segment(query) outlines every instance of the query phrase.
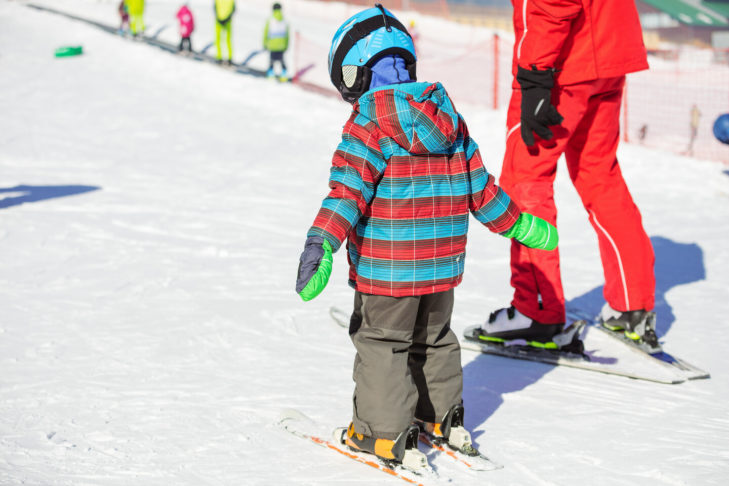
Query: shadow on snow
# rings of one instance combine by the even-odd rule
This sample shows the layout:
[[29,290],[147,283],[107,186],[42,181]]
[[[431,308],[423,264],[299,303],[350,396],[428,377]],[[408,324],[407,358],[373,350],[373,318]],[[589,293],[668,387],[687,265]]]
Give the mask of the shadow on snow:
[[[503,395],[521,390],[534,383],[554,368],[552,365],[524,361],[493,356],[481,355],[464,367],[464,391],[463,396],[466,409],[467,428],[473,431],[474,440],[483,432],[474,430],[489,418],[503,402]],[[705,272],[703,252],[696,243],[678,243],[662,237],[652,237],[652,242],[656,259],[655,263],[656,283],[655,310],[657,315],[656,331],[659,337],[665,336],[675,321],[675,317],[671,305],[667,302],[665,297],[668,291],[676,286],[690,283],[705,279]],[[567,308],[577,309],[584,314],[597,316],[604,304],[603,285],[567,302]]]
[[[2,209],[27,203],[36,202],[56,198],[76,195],[100,189],[101,188],[96,186],[74,185],[50,186],[39,186],[20,185],[10,188],[0,188],[0,209]],[[8,194],[8,196],[3,195]]]
[[[694,243],[678,243],[662,237],[653,237],[651,239],[656,259],[655,264],[656,286],[655,302],[656,322],[656,332],[659,337],[665,336],[675,321],[675,316],[671,306],[666,300],[666,293],[675,286],[686,284],[705,279],[705,271],[703,259],[703,253],[700,247]],[[567,307],[579,310],[583,314],[594,316],[598,315],[604,303],[603,292],[603,286],[594,289],[568,302]]]

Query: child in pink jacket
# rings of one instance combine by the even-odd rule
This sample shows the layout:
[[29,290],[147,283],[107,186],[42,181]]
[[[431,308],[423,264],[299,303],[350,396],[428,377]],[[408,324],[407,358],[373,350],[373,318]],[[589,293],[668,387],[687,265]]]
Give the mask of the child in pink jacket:
[[190,37],[194,29],[194,18],[187,4],[184,4],[177,12],[176,16],[180,24],[180,31],[181,39],[178,51],[187,50],[185,51],[192,52]]

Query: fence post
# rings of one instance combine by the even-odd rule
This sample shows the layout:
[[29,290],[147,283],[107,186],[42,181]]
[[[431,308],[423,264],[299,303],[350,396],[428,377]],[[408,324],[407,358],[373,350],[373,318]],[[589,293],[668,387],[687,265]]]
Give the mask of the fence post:
[[440,0],[440,2],[439,2],[443,18],[450,19],[450,13],[448,4],[448,0]]
[[300,39],[300,32],[296,29],[294,38],[295,38],[294,61],[294,68],[293,73],[297,73],[299,69],[299,64],[298,59],[299,61]]
[[493,73],[494,71],[493,90],[493,109],[498,110],[499,106],[499,102],[498,98],[499,92],[499,37],[498,33],[494,33],[493,38],[494,51],[493,52],[494,56]]

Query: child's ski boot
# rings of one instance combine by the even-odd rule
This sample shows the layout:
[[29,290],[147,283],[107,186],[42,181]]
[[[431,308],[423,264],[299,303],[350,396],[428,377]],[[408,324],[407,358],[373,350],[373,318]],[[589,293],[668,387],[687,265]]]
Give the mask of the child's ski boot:
[[624,338],[639,348],[651,354],[661,352],[662,348],[655,332],[655,313],[643,310],[636,310],[623,312],[612,309],[609,304],[605,304],[600,314],[599,319],[601,325],[612,332],[624,332]]
[[470,433],[464,428],[464,407],[459,404],[453,406],[439,423],[416,421],[421,430],[420,440],[426,445],[443,452],[465,466],[475,471],[490,471],[503,467],[492,461],[473,446]]
[[414,472],[424,472],[430,469],[425,455],[417,449],[419,430],[417,426],[411,425],[394,440],[366,436],[355,432],[353,423],[346,429],[337,429],[334,434],[341,434],[336,439],[354,451],[374,454],[389,467],[400,465]]
[[418,421],[421,430],[428,435],[430,439],[439,444],[446,444],[452,449],[463,453],[470,456],[475,456],[480,454],[472,445],[470,433],[465,429],[463,420],[464,412],[464,407],[459,404],[453,406],[447,413],[440,423]]

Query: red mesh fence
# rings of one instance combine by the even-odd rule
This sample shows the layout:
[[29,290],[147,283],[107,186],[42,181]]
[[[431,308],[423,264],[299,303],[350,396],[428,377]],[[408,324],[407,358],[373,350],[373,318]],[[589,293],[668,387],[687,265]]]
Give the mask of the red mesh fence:
[[729,113],[729,66],[722,52],[709,49],[686,48],[663,52],[659,56],[654,54],[649,55],[650,70],[628,75],[622,120],[624,140],[687,155],[729,163],[729,145],[719,143],[713,135],[713,123],[720,114]]
[[[729,163],[729,146],[715,140],[712,129],[714,121],[721,113],[729,113],[729,51],[685,47],[649,52],[650,70],[628,75],[621,122],[623,141],[706,159]],[[458,9],[442,0],[384,0],[382,4],[395,11],[414,37],[418,56],[418,80],[443,82],[457,105],[465,103],[496,109],[505,109],[511,94],[511,68],[514,40],[510,32],[471,25],[458,25],[446,22],[421,22],[416,25],[410,21],[413,12],[433,14],[442,17],[455,16]],[[299,70],[313,64],[302,76],[302,81],[336,95],[329,81],[326,63],[332,32],[312,32],[301,29],[294,43],[295,69]],[[339,23],[360,9],[357,5],[368,6],[373,3],[369,0],[353,0],[346,4],[332,2],[326,10]]]

